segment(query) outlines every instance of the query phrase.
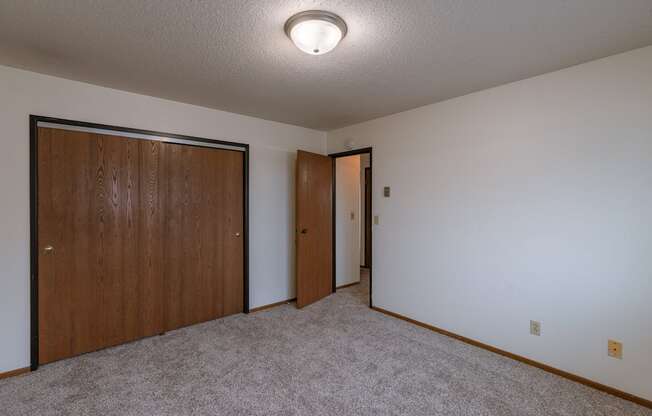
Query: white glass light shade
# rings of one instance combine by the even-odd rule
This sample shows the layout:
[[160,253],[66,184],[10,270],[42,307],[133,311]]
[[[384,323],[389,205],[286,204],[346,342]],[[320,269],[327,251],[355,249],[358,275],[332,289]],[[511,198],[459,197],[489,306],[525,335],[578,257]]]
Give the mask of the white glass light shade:
[[327,21],[315,20],[306,20],[295,25],[290,32],[290,36],[295,45],[301,50],[306,53],[314,55],[319,55],[327,53],[336,47],[342,37],[340,29],[335,25]]
[[347,30],[346,25],[342,19],[338,16],[328,12],[318,11],[306,11],[298,14],[292,17],[286,22],[285,29],[287,35],[300,50],[308,54],[315,55],[321,55],[329,52],[334,49],[345,35]]

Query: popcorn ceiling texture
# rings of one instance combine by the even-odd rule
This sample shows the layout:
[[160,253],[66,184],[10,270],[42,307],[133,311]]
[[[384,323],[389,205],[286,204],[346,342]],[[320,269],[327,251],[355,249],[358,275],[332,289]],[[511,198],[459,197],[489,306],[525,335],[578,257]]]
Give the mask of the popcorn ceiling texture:
[[[245,0],[211,1],[170,0],[110,1],[100,0],[74,1],[3,0],[0,4],[0,64],[96,84],[317,129],[328,130],[383,116],[652,44],[652,3],[648,0],[498,0],[494,1],[420,0],[401,1],[391,0]],[[348,23],[349,33],[340,46],[329,54],[317,57],[302,53],[284,36],[283,23],[294,13],[309,9],[325,9],[341,15]]]
[[44,366],[34,373],[0,381],[0,415],[74,416],[113,415],[273,415],[340,416],[349,415],[544,416],[583,415],[606,416],[652,416],[652,411],[540,370],[373,311],[367,307],[368,279],[362,275],[362,284],[345,289],[301,311],[289,304],[250,315],[237,315]]

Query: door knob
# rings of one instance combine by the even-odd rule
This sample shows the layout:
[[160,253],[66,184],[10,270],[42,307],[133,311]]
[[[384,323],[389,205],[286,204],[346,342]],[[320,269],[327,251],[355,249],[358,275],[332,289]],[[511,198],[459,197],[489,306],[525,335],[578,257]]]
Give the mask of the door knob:
[[235,235],[236,237],[240,237],[241,233],[240,235],[240,232],[236,232]]
[[305,228],[301,230],[301,234],[307,234],[308,230]]
[[48,245],[43,248],[45,249],[43,249],[46,254],[50,254],[52,251],[53,253],[54,247],[50,245]]

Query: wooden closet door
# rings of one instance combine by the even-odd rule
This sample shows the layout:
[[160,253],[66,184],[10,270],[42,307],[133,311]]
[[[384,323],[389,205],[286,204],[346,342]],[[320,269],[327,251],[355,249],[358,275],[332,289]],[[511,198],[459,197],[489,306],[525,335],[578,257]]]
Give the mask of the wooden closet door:
[[39,363],[45,363],[156,334],[173,329],[243,311],[244,246],[243,227],[244,158],[242,152],[206,148],[51,128],[38,128],[38,145],[39,339]]
[[166,289],[166,329],[170,330],[243,311],[243,257],[244,253],[243,224],[243,156],[241,152],[164,143],[163,159],[166,185],[165,275]]
[[161,258],[163,246],[159,186],[159,143],[90,133],[47,128],[38,128],[38,166],[39,316],[39,363],[45,363],[128,341],[163,331]]

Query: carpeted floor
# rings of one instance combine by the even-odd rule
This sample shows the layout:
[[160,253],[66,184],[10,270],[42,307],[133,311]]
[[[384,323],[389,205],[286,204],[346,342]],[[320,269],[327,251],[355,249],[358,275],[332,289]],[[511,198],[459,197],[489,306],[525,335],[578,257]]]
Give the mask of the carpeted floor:
[[371,310],[365,306],[368,290],[365,279],[363,284],[340,290],[334,295],[301,311],[286,305],[247,316],[238,315],[44,366],[34,373],[0,381],[0,415],[6,415],[334,415],[605,415],[652,416],[652,411],[500,356],[487,352]]

